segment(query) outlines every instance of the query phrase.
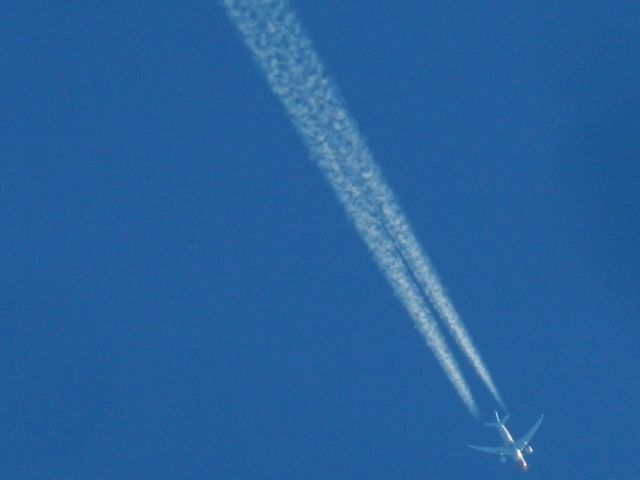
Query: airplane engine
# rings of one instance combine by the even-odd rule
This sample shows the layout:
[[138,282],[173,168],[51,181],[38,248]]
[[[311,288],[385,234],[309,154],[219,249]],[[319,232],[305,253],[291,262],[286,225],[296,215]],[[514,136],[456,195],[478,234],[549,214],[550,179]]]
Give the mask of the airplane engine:
[[533,453],[533,448],[529,445],[525,447],[524,452],[529,455]]
[[500,463],[504,463],[503,464],[506,462],[506,458],[504,456],[500,456],[499,459]]

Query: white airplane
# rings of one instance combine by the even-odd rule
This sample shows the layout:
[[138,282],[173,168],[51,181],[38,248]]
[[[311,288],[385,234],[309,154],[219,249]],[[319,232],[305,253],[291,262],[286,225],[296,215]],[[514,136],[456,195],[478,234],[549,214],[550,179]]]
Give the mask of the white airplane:
[[523,471],[527,471],[528,465],[523,456],[533,454],[533,449],[529,443],[542,422],[544,415],[541,415],[535,425],[521,438],[515,441],[506,427],[505,424],[510,415],[501,420],[496,410],[495,414],[497,423],[485,423],[485,425],[497,428],[505,446],[497,447],[486,447],[467,445],[471,448],[483,452],[497,454],[501,463],[505,463],[508,456],[512,457]]

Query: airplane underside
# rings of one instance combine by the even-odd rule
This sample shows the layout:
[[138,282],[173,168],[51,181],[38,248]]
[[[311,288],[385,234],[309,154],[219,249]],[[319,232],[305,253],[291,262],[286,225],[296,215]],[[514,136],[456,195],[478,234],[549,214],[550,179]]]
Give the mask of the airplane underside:
[[533,453],[533,448],[528,444],[539,427],[544,417],[542,414],[535,425],[522,437],[515,441],[508,430],[505,425],[506,421],[509,417],[508,414],[504,419],[500,419],[499,415],[495,411],[496,421],[485,425],[492,427],[497,428],[504,445],[499,447],[486,447],[482,446],[468,445],[470,448],[487,453],[498,454],[498,460],[502,463],[506,463],[508,457],[512,457],[521,470],[528,471],[528,465],[524,457]]

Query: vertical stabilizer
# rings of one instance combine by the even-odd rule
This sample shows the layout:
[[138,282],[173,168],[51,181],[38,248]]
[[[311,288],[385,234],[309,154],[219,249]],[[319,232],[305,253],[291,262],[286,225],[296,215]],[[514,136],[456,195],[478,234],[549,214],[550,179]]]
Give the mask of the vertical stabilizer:
[[496,420],[496,422],[490,422],[484,423],[484,425],[496,428],[498,428],[506,423],[510,416],[510,414],[508,414],[502,419],[501,420],[497,411],[494,411]]

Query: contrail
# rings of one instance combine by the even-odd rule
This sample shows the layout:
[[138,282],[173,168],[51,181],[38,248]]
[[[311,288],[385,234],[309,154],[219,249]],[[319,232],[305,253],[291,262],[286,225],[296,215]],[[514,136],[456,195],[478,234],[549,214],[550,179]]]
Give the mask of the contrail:
[[[265,74],[273,92],[280,98],[293,123],[334,190],[394,291],[422,334],[465,405],[474,416],[478,417],[478,409],[459,368],[407,267],[405,261],[419,278],[407,249],[408,240],[399,224],[391,220],[405,218],[390,208],[396,205],[383,195],[386,186],[356,125],[346,112],[337,89],[327,76],[323,66],[295,15],[283,0],[223,0],[229,15],[240,31],[247,45]],[[387,216],[385,209],[396,216]]]
[[399,205],[391,189],[385,181],[379,167],[375,162],[372,156],[367,152],[356,157],[352,156],[345,158],[353,174],[368,192],[367,195],[376,203],[378,214],[391,235],[396,242],[396,246],[407,265],[447,327],[455,340],[479,376],[490,392],[503,409],[507,410],[494,382],[459,315],[448,296],[434,268],[418,242],[406,217]]

